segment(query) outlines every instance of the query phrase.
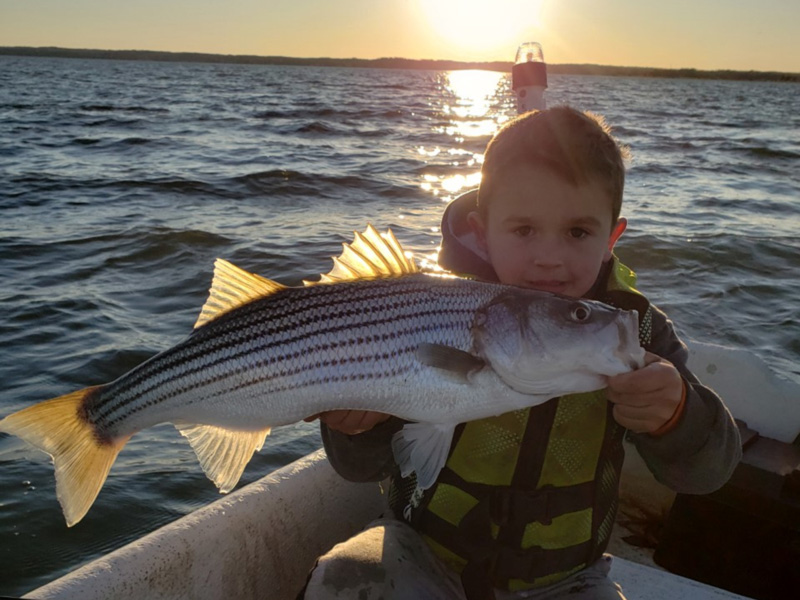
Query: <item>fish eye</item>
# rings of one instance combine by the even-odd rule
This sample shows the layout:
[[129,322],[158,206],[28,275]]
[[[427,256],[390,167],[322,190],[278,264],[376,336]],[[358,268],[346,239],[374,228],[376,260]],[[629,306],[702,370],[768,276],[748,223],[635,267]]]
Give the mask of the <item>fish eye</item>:
[[591,315],[591,311],[590,307],[585,304],[581,303],[576,303],[571,309],[570,313],[570,317],[572,321],[579,323],[585,322],[589,319]]

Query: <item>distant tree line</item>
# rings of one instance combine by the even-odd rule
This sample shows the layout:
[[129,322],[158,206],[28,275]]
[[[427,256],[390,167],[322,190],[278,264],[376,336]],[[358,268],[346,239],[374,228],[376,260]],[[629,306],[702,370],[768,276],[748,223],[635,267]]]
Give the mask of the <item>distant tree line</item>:
[[[170,52],[135,50],[109,50],[75,49],[52,47],[0,47],[0,55],[144,61],[222,63],[303,66],[372,68],[383,69],[449,70],[480,69],[510,73],[512,63],[507,61],[481,62],[470,62],[447,60],[420,60],[400,58],[359,59],[323,58],[298,58],[278,56],[232,55],[185,52]],[[662,68],[608,66],[588,64],[548,64],[548,73],[553,74],[673,78],[714,79],[732,80],[800,82],[800,73],[723,70],[701,70],[689,68],[670,69]]]

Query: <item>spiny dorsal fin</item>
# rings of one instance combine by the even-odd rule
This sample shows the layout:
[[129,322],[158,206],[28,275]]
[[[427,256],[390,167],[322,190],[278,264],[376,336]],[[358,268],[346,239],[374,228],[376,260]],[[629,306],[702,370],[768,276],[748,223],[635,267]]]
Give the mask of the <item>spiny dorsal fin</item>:
[[210,425],[175,424],[176,427],[182,435],[186,437],[194,450],[206,475],[215,483],[222,493],[227,493],[235,487],[252,455],[261,448],[270,429],[250,432],[230,430]]
[[216,259],[215,264],[214,275],[208,298],[194,327],[196,329],[222,314],[258,298],[264,297],[286,288],[286,286],[263,277],[250,273],[222,259]]
[[321,275],[321,279],[315,282],[303,280],[305,285],[313,285],[321,283],[334,283],[362,279],[368,279],[397,276],[419,272],[418,268],[411,257],[403,249],[390,229],[381,235],[371,224],[363,233],[354,232],[354,240],[351,244],[343,243],[343,253],[337,258],[333,258],[334,266],[329,273]]

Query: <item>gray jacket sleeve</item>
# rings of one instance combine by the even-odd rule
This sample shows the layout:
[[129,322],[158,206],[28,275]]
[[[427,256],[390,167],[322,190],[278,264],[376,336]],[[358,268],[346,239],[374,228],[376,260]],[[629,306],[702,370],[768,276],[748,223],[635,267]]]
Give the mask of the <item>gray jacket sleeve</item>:
[[396,467],[391,447],[392,435],[401,429],[406,421],[392,417],[386,421],[363,433],[355,435],[348,435],[331,429],[321,422],[321,437],[330,463],[338,474],[349,481],[359,482],[380,481],[392,474]]
[[684,411],[675,427],[660,437],[631,433],[630,438],[656,479],[676,492],[694,494],[708,494],[721,487],[730,477],[742,454],[739,431],[732,416],[716,393],[703,385],[687,367],[688,349],[675,333],[672,323],[663,312],[653,306],[653,320],[652,343],[645,349],[673,363],[683,377],[687,393]]

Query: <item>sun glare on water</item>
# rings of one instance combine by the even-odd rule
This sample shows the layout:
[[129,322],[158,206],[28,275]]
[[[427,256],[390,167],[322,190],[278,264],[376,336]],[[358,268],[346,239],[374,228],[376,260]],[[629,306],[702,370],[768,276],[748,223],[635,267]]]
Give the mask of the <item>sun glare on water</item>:
[[527,33],[541,26],[541,11],[543,0],[454,0],[416,0],[423,15],[440,38],[464,54],[466,60],[477,60],[477,56],[482,53],[494,53],[485,60],[493,60],[513,51]]
[[470,140],[483,138],[487,141],[508,118],[502,108],[503,99],[508,93],[505,73],[475,70],[443,72],[440,82],[442,86],[441,103],[437,106],[448,123],[435,126],[434,132],[446,135],[451,142],[450,147],[417,148],[418,154],[435,164],[447,164],[458,169],[456,173],[425,173],[420,184],[422,189],[443,201],[448,202],[461,193],[478,186],[481,176],[480,171],[483,160],[483,153],[476,153]]

